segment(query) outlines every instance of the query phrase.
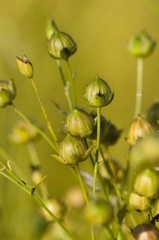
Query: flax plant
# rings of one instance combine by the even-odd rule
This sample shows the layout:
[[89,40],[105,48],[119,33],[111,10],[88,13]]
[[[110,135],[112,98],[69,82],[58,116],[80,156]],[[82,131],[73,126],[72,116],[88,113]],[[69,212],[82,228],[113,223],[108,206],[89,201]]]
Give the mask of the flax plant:
[[[75,75],[70,64],[70,58],[77,52],[77,45],[71,35],[65,32],[61,31],[53,20],[48,20],[46,28],[46,35],[49,54],[57,66],[63,84],[64,92],[69,108],[65,110],[64,138],[60,140],[50,120],[36,84],[34,80],[34,69],[32,63],[23,53],[20,57],[16,57],[17,64],[20,72],[24,77],[30,80],[38,101],[48,129],[51,136],[50,138],[37,123],[32,121],[15,105],[14,100],[16,96],[16,89],[14,80],[0,80],[0,108],[4,108],[10,106],[20,118],[9,135],[11,142],[24,144],[28,150],[30,158],[27,164],[31,166],[31,171],[30,180],[26,181],[22,180],[20,176],[24,176],[23,172],[6,150],[0,147],[0,174],[26,192],[29,196],[33,198],[39,207],[39,212],[53,232],[53,237],[50,233],[49,239],[71,239],[73,240],[84,239],[86,230],[90,240],[134,240],[153,239],[157,240],[159,236],[159,231],[156,223],[159,221],[159,174],[158,170],[159,148],[159,135],[156,127],[154,128],[147,118],[141,115],[142,111],[143,79],[143,62],[147,56],[153,52],[155,43],[149,35],[144,30],[131,38],[128,45],[129,52],[137,58],[137,82],[135,112],[135,118],[130,125],[126,138],[129,148],[127,155],[125,167],[116,159],[113,158],[110,149],[111,146],[116,144],[123,131],[118,128],[102,114],[102,108],[110,104],[114,98],[114,94],[107,82],[97,75],[93,79],[85,88],[84,97],[90,109],[86,111],[85,107],[77,105],[77,92],[75,86]],[[50,193],[46,183],[47,179],[47,175],[43,171],[40,157],[36,149],[35,141],[39,140],[44,139],[51,149],[51,154],[53,161],[57,161],[65,167],[71,170],[76,181],[78,180],[82,200],[80,201],[76,190],[71,197],[71,201],[55,198],[54,193]],[[83,162],[92,164],[90,170],[83,170]],[[157,116],[157,108],[153,109],[153,118]],[[63,231],[55,231],[56,225]],[[58,109],[63,109],[57,102]],[[44,237],[49,235],[46,230]]]

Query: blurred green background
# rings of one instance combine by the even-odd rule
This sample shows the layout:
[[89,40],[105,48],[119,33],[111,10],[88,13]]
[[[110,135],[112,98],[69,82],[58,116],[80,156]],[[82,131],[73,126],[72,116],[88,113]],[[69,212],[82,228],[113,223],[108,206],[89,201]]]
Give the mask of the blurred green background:
[[[115,94],[113,102],[107,107],[102,110],[103,114],[120,128],[124,130],[120,140],[117,145],[112,148],[111,155],[125,164],[128,146],[125,139],[129,125],[133,119],[135,102],[136,78],[136,59],[127,52],[126,46],[129,39],[134,33],[144,29],[158,42],[159,36],[159,2],[156,0],[112,0],[89,0],[85,1],[81,0],[28,0],[24,1],[18,0],[0,0],[0,79],[14,79],[17,87],[17,95],[15,103],[25,114],[34,118],[43,126],[45,126],[38,103],[29,80],[20,75],[16,64],[15,57],[23,51],[33,63],[35,71],[35,80],[45,105],[51,121],[56,130],[57,135],[61,138],[61,124],[63,117],[53,104],[52,100],[56,101],[63,109],[68,109],[66,101],[64,96],[62,83],[54,60],[49,57],[47,50],[47,46],[45,32],[46,21],[51,18],[55,20],[60,30],[70,33],[78,45],[77,53],[70,60],[72,68],[77,72],[76,81],[76,87],[78,95],[78,104],[84,107],[87,107],[83,99],[83,95],[86,84],[97,74],[108,82]],[[21,220],[32,217],[32,199],[11,183],[0,177],[0,239],[36,239],[31,237],[33,230],[29,223]],[[48,176],[46,181],[48,185],[49,191],[52,195],[63,198],[66,191],[75,181],[68,168],[54,161],[51,157],[52,152],[45,142],[39,141],[36,145],[44,171]],[[14,123],[19,119],[10,107],[0,110],[0,144],[10,155],[22,170],[27,179],[29,179],[29,156],[25,146],[14,145],[8,139],[8,135],[11,130]],[[158,45],[153,54],[145,61],[144,72],[143,104],[142,109],[143,115],[151,102],[158,99],[159,95],[159,66],[158,62],[159,50]],[[87,168],[84,162],[83,167]]]

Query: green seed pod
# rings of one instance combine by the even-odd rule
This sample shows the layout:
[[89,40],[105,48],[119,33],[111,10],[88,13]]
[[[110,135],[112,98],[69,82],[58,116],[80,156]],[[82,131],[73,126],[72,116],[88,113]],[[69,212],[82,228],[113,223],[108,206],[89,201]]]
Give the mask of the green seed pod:
[[159,175],[157,171],[149,168],[143,170],[137,175],[134,186],[134,190],[140,195],[145,196],[145,197],[153,199],[154,198],[158,195],[159,191]]
[[38,134],[35,128],[30,124],[22,120],[21,120],[17,122],[14,127],[11,134],[9,136],[10,140],[16,143],[28,143],[28,142],[36,140],[38,136]]
[[85,160],[87,160],[86,159],[92,150],[94,146],[91,146],[91,147],[87,149],[87,147],[85,143],[81,138],[69,135],[68,133],[67,135],[62,141],[59,146],[59,155],[53,155],[54,158],[64,164],[67,164],[76,165]]
[[55,22],[53,21],[55,20],[48,20],[46,26],[46,36],[47,40],[50,40],[52,35],[53,35],[54,32],[58,31],[58,29]]
[[66,123],[67,126],[66,126],[68,133],[72,134],[71,135],[83,138],[86,138],[90,136],[93,130],[94,126],[94,120],[92,116],[86,111],[81,109],[75,109],[68,115]]
[[32,77],[33,79],[33,71],[34,73],[33,69],[33,65],[32,64],[26,56],[22,53],[22,54],[19,58],[17,55],[16,59],[20,73],[27,78],[31,79]]
[[[64,216],[66,212],[66,207],[63,202],[62,203],[59,199],[53,198],[48,198],[48,199],[44,201],[44,202],[46,206],[55,216],[57,218],[61,221]],[[50,215],[45,209],[41,208],[41,214],[43,215],[47,222],[52,222],[53,220],[53,219]]]
[[69,57],[75,53],[77,49],[77,45],[74,41],[72,37],[68,34],[64,32],[59,31],[55,31],[52,35],[49,41],[48,42],[48,49],[50,56],[56,59],[59,59],[68,60]]
[[135,210],[139,211],[143,211],[149,208],[150,206],[150,202],[148,198],[144,196],[141,196],[136,193],[134,193],[132,192],[129,197],[129,208]]
[[129,129],[127,141],[132,145],[135,145],[140,139],[144,138],[148,135],[152,133],[153,133],[154,130],[150,123],[145,119],[141,116],[139,115],[133,122],[130,127]]
[[85,213],[86,220],[90,223],[96,225],[107,225],[113,220],[114,214],[113,206],[110,203],[110,202],[104,199],[96,199],[91,201],[86,208]]
[[69,209],[73,209],[77,211],[77,210],[81,211],[85,205],[85,201],[81,188],[78,186],[74,186],[70,188],[69,188],[67,192],[66,191],[65,201]]
[[158,166],[159,152],[159,138],[158,134],[153,134],[147,136],[139,142],[139,143],[132,147],[129,153],[129,157],[130,169],[132,169],[132,171],[143,168],[154,167]]
[[14,99],[16,95],[16,89],[14,83],[14,81],[12,80],[0,80],[0,107],[2,108],[6,106],[11,104]]
[[133,37],[129,40],[128,45],[128,50],[133,56],[138,57],[144,58],[150,55],[153,51],[156,44],[154,40],[151,37],[146,31],[142,31],[132,36]]
[[137,225],[133,230],[132,232],[133,240],[158,240],[159,238],[159,230],[155,227],[156,226],[150,223],[145,223],[143,224]]
[[113,99],[114,95],[111,90],[108,84],[102,79],[97,76],[95,78],[86,88],[84,96],[87,101],[88,105],[93,106],[91,107],[96,107],[100,108],[105,106],[109,104],[110,104]]

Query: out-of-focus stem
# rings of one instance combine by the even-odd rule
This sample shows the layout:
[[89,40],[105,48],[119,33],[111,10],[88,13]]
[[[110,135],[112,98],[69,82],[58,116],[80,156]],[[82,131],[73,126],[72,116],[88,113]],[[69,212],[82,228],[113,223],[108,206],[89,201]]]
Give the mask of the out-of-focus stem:
[[139,57],[138,59],[137,57],[137,80],[136,95],[136,99],[135,114],[135,119],[141,112],[142,100],[143,90],[142,92],[143,84],[143,60],[144,62],[143,58]]

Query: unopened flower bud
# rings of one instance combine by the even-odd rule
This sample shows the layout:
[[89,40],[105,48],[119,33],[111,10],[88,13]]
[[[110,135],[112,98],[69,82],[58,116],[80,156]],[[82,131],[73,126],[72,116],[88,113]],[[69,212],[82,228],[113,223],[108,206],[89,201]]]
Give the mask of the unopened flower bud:
[[134,171],[135,169],[139,169],[143,168],[150,167],[150,168],[158,166],[159,152],[159,138],[158,134],[154,134],[146,136],[144,139],[143,139],[137,144],[131,148],[131,150],[129,154],[129,158],[130,168]]
[[96,107],[100,108],[105,106],[109,104],[110,104],[113,99],[114,95],[111,90],[108,84],[102,79],[97,76],[95,78],[86,88],[84,96],[87,101],[88,105],[93,106],[91,107]]
[[84,207],[85,203],[85,200],[82,192],[80,187],[75,186],[71,188],[70,187],[66,194],[65,201],[66,202],[68,207],[71,209],[80,210]]
[[48,41],[49,39],[50,41],[51,37],[55,31],[58,31],[58,29],[55,22],[53,21],[55,20],[50,19],[52,20],[48,20],[46,26],[46,37]]
[[104,199],[97,199],[90,201],[90,202],[87,207],[85,213],[86,220],[90,223],[96,225],[107,225],[113,220],[114,214],[113,206],[110,203],[110,202]]
[[128,46],[128,51],[133,55],[136,57],[139,57],[144,58],[150,55],[153,51],[156,44],[154,40],[151,37],[146,31],[141,31],[133,36],[129,41]]
[[0,80],[0,107],[2,108],[6,106],[11,104],[16,95],[16,90],[13,80]]
[[[46,202],[44,202],[46,206],[55,216],[57,218],[60,220],[64,217],[66,211],[66,207],[65,207],[64,203],[59,200],[55,198],[50,198],[46,200],[44,201]],[[53,219],[47,211],[46,213],[46,210],[42,208],[41,211],[41,213],[45,218],[48,222],[52,222],[53,220]]]
[[159,175],[157,171],[153,169],[148,168],[143,170],[137,175],[135,182],[134,189],[138,194],[146,197],[149,198],[153,199],[154,198],[158,195],[159,191]]
[[31,78],[29,79],[33,78],[33,71],[34,73],[33,69],[33,65],[32,64],[26,56],[22,53],[22,54],[19,58],[17,55],[16,59],[20,73],[27,78]]
[[134,240],[158,240],[159,238],[159,230],[155,227],[156,226],[150,223],[145,223],[143,224],[138,225],[133,229],[132,233],[133,237]]
[[152,133],[153,133],[154,130],[153,129],[150,123],[145,119],[141,116],[139,115],[133,122],[130,127],[129,130],[128,134],[128,138],[127,140],[131,145],[135,145],[140,139],[144,138],[148,135]]
[[143,211],[149,208],[150,206],[150,201],[147,197],[138,195],[139,194],[135,193],[132,192],[129,197],[129,205],[130,209],[136,210],[139,211]]
[[93,130],[94,126],[94,120],[92,116],[86,111],[81,109],[74,109],[68,116],[66,123],[67,127],[66,125],[67,130],[71,135],[76,136],[83,138],[86,138],[90,136]]
[[67,135],[62,141],[59,146],[59,155],[53,155],[54,158],[64,164],[68,164],[77,165],[78,163],[83,161],[86,160],[86,159],[92,150],[94,146],[91,146],[91,147],[87,149],[87,147],[85,143],[81,138],[69,135],[68,133]]
[[61,59],[66,60],[72,55],[76,52],[77,48],[77,44],[74,41],[72,37],[68,34],[64,32],[59,31],[55,31],[52,35],[49,41],[48,42],[48,49],[50,56],[56,59]]
[[16,143],[25,143],[35,140],[36,138],[37,140],[38,134],[35,128],[30,124],[22,120],[21,120],[17,122],[13,128],[12,132],[9,137],[11,141],[12,141]]

